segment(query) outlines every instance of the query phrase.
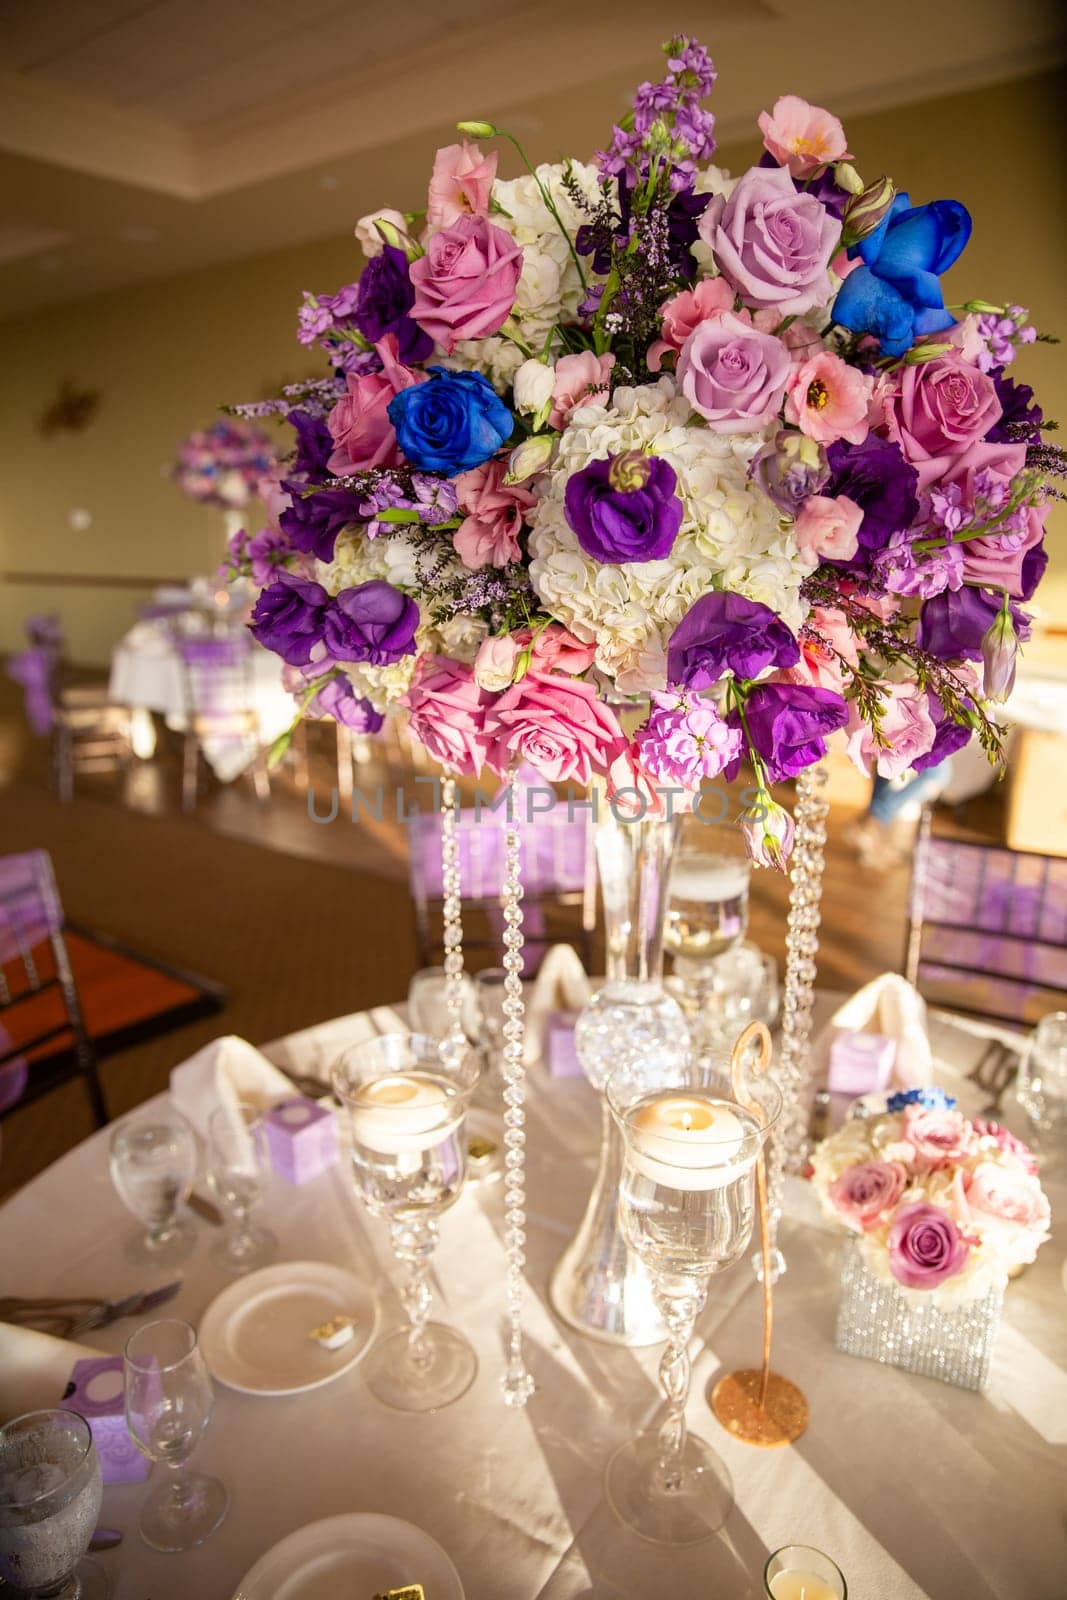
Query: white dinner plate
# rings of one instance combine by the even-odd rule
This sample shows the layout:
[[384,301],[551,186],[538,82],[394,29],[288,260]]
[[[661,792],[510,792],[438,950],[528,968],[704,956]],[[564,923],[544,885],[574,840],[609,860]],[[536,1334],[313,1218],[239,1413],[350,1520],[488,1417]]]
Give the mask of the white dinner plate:
[[421,1583],[428,1600],[464,1600],[463,1588],[454,1565],[440,1545],[418,1527],[394,1517],[369,1513],[348,1513],[318,1521],[292,1533],[261,1557],[240,1584],[232,1600],[337,1600],[351,1596],[355,1600],[410,1583]]
[[[222,1384],[245,1393],[276,1396],[293,1394],[325,1385],[353,1367],[367,1349],[377,1327],[378,1305],[370,1291],[348,1272],[322,1261],[286,1262],[264,1268],[230,1284],[210,1305],[201,1320],[197,1340],[211,1374]],[[339,1313],[355,1318],[354,1339],[332,1352],[310,1337],[312,1330]]]

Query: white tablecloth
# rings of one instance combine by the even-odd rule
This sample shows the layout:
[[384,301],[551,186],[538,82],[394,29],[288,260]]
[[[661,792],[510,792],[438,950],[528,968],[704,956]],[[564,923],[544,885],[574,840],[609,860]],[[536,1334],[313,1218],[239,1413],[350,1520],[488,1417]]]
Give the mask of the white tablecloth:
[[[1036,1264],[1010,1290],[990,1388],[983,1397],[841,1355],[832,1346],[840,1240],[814,1217],[803,1185],[791,1188],[783,1240],[790,1268],[776,1292],[775,1367],[800,1384],[812,1405],[810,1431],[791,1449],[762,1452],[729,1439],[706,1408],[704,1387],[720,1369],[757,1364],[761,1337],[760,1294],[746,1262],[713,1283],[694,1372],[689,1419],[730,1465],[738,1501],[721,1536],[692,1550],[664,1553],[619,1528],[601,1497],[601,1474],[608,1455],[655,1412],[657,1351],[613,1350],[563,1329],[546,1307],[548,1274],[580,1216],[592,1176],[599,1119],[593,1092],[580,1080],[550,1081],[536,1068],[531,1075],[529,1355],[539,1391],[526,1411],[510,1412],[499,1399],[503,1290],[501,1188],[468,1189],[444,1222],[436,1266],[443,1314],[467,1332],[481,1360],[478,1380],[464,1399],[434,1417],[401,1416],[382,1409],[364,1389],[358,1368],[324,1389],[287,1399],[251,1398],[218,1387],[214,1420],[194,1462],[223,1476],[231,1492],[230,1515],[206,1546],[182,1556],[162,1556],[142,1546],[135,1529],[143,1485],[107,1488],[101,1522],[126,1531],[124,1545],[105,1556],[117,1600],[226,1600],[258,1556],[287,1532],[346,1509],[392,1513],[422,1525],[451,1552],[470,1600],[733,1600],[758,1595],[766,1552],[790,1541],[816,1544],[840,1562],[854,1600],[1048,1600],[1063,1593],[1063,1476],[1057,1456],[1067,1430],[1067,1347],[1061,1267],[1067,1242],[1062,1222]],[[0,1213],[0,1283],[8,1293],[123,1292],[143,1279],[121,1255],[131,1224],[108,1180],[105,1133],[81,1145],[13,1198]],[[385,1325],[400,1318],[395,1271],[383,1232],[362,1210],[340,1166],[303,1187],[273,1186],[267,1205],[285,1257],[328,1259],[369,1277],[379,1289]],[[214,1232],[204,1226],[172,1313],[196,1322],[227,1280],[207,1259]],[[317,1066],[346,1038],[344,1021],[281,1042],[268,1052],[278,1064]],[[934,1022],[938,1060],[966,1070],[982,1048],[964,1026]],[[131,1326],[125,1323],[87,1338],[102,1350],[120,1352]]]

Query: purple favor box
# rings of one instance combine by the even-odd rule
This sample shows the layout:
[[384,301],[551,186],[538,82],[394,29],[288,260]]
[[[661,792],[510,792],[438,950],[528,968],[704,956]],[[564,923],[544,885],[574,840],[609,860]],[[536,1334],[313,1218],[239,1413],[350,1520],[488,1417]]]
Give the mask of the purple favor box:
[[842,1030],[832,1042],[827,1085],[831,1092],[855,1097],[884,1090],[889,1086],[896,1057],[896,1041],[888,1036],[860,1031]]
[[149,1475],[150,1463],[137,1448],[128,1431],[125,1415],[123,1358],[118,1356],[81,1359],[75,1365],[61,1405],[83,1416],[88,1424],[101,1462],[103,1482],[107,1484],[144,1481]]
[[335,1119],[330,1109],[306,1097],[292,1097],[270,1108],[263,1117],[273,1169],[286,1181],[300,1185],[333,1166],[339,1158],[339,1141]]

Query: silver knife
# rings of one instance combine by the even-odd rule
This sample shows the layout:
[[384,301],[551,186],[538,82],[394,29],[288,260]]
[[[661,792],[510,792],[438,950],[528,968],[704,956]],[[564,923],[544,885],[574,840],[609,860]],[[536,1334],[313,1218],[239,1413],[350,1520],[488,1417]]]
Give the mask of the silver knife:
[[132,1316],[142,1315],[167,1303],[177,1295],[183,1284],[183,1279],[178,1279],[162,1287],[149,1291],[141,1291],[96,1309],[79,1321],[69,1334],[68,1338],[76,1338],[85,1332],[106,1327],[119,1320]]

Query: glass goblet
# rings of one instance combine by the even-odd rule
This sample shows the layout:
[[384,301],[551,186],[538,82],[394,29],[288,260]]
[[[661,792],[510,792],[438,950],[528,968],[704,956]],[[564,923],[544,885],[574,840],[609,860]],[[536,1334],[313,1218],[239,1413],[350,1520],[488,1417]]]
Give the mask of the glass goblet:
[[187,1472],[187,1463],[207,1429],[213,1406],[212,1382],[191,1325],[177,1319],[164,1319],[144,1325],[131,1336],[125,1348],[125,1397],[127,1426],[136,1446],[151,1460],[167,1467],[172,1476],[150,1489],[142,1506],[139,1526],[142,1538],[152,1548],[167,1552],[184,1551],[204,1542],[222,1522],[228,1506],[228,1492],[216,1477]]
[[172,1108],[160,1106],[126,1118],[112,1132],[108,1151],[111,1179],[124,1205],[147,1227],[144,1234],[133,1237],[127,1253],[140,1264],[152,1263],[167,1266],[186,1259],[195,1245],[195,1229],[189,1220],[178,1213],[191,1192],[199,1162],[194,1130],[182,1115]]
[[18,1595],[63,1600],[105,1600],[110,1590],[105,1575],[96,1564],[82,1561],[98,1522],[102,1499],[101,1469],[88,1424],[76,1413],[61,1409],[30,1412],[0,1428],[0,1587],[10,1584]]
[[210,1115],[208,1146],[208,1181],[231,1225],[212,1251],[212,1259],[227,1270],[240,1274],[256,1269],[274,1258],[278,1249],[278,1240],[271,1231],[250,1221],[253,1211],[261,1199],[270,1165],[262,1116],[256,1107],[242,1103],[235,1107],[219,1107]]
[[507,1019],[504,1009],[506,998],[505,985],[508,975],[504,968],[490,968],[478,972],[474,978],[475,1005],[478,1027],[478,1043],[484,1052],[487,1073],[491,1078],[498,1073],[505,1041],[504,1030]]
[[[1059,1011],[1042,1017],[1028,1040],[1019,1074],[1017,1097],[1038,1135],[1039,1147],[1067,1137],[1067,1012]],[[1041,1134],[1050,1136],[1048,1140],[1041,1140]]]
[[747,929],[751,862],[745,857],[708,842],[706,826],[700,825],[699,835],[692,824],[682,832],[671,870],[667,915],[664,927],[664,945],[674,962],[674,990],[688,1016],[701,1019],[707,1010],[715,1011],[718,959],[739,946]]
[[763,1121],[733,1099],[720,1063],[698,1061],[663,1067],[649,1061],[639,1080],[626,1071],[609,1078],[606,1097],[625,1144],[619,1203],[622,1231],[651,1274],[655,1300],[669,1332],[659,1374],[667,1409],[658,1429],[646,1432],[619,1449],[608,1464],[605,1482],[608,1501],[621,1520],[644,1538],[667,1544],[697,1544],[721,1527],[733,1503],[732,1485],[725,1465],[705,1441],[687,1432],[685,1413],[690,1383],[689,1343],[712,1276],[739,1259],[748,1245],[754,1221],[756,1160],[781,1107],[780,1094],[766,1079],[751,1086]]
[[394,1253],[409,1275],[402,1292],[408,1323],[376,1342],[363,1364],[364,1379],[375,1397],[395,1409],[412,1412],[434,1411],[456,1400],[471,1386],[477,1371],[477,1358],[467,1339],[453,1329],[430,1319],[429,1269],[442,1214],[458,1200],[467,1170],[466,1113],[479,1076],[475,1052],[450,1048],[425,1035],[392,1034],[351,1047],[338,1060],[332,1076],[334,1092],[347,1111],[352,1162],[357,1188],[370,1213],[387,1221]]

